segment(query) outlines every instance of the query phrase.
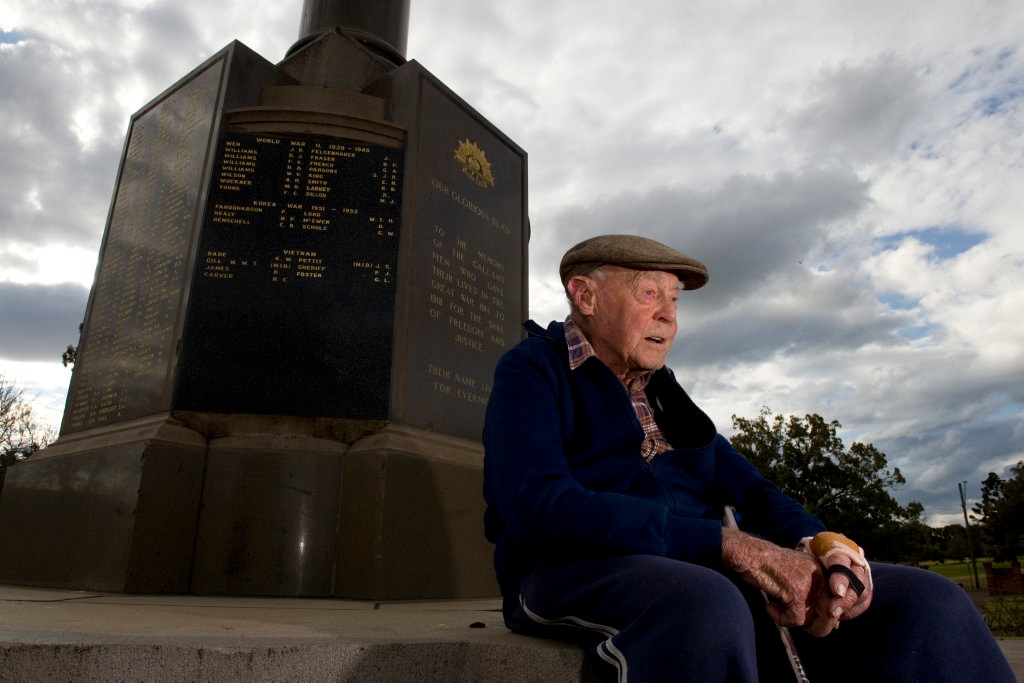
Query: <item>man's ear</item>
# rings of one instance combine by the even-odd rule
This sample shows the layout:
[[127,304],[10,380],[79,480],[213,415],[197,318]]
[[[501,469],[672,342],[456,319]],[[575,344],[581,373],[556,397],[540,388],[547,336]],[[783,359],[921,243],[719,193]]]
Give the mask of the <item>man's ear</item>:
[[566,288],[573,305],[581,314],[588,315],[592,314],[594,307],[594,281],[590,278],[583,276],[573,276],[566,284]]

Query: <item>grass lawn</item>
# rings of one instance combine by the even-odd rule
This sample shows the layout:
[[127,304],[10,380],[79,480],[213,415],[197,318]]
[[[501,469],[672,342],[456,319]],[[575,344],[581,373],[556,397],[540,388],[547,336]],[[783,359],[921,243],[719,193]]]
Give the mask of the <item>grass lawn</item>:
[[[923,567],[940,574],[969,589],[973,589],[975,585],[972,577],[973,570],[970,562],[953,562],[947,561],[942,563],[932,562],[921,563]],[[978,584],[981,590],[987,590],[987,584],[984,570],[982,566],[982,559],[977,559]],[[988,557],[983,561],[989,561]]]
[[[977,564],[979,576],[980,590],[974,590],[974,584],[971,575],[970,563],[958,562],[932,563],[921,563],[923,567],[940,574],[964,586],[970,594],[995,635],[1005,637],[1024,637],[1024,595],[1015,595],[987,596],[987,583],[984,570],[982,566],[983,559],[978,559]],[[1009,563],[996,563],[994,567],[1010,567]],[[990,557],[983,560],[988,562]]]

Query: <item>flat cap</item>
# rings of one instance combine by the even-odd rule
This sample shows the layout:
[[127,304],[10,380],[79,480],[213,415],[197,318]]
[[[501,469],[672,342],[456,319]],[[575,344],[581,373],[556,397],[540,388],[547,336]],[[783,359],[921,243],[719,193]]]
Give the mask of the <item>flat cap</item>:
[[687,291],[701,288],[709,279],[707,268],[703,263],[663,244],[644,237],[632,235],[603,235],[583,241],[569,249],[561,260],[559,271],[563,286],[574,276],[587,274],[603,264],[614,265],[637,270],[659,270],[675,273]]

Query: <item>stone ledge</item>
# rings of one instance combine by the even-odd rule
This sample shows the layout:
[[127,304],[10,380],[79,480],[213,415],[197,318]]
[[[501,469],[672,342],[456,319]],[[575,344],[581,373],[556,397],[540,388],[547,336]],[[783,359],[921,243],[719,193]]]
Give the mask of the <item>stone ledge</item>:
[[462,681],[593,681],[593,676],[581,650],[571,645],[512,634],[503,625],[498,599],[415,602],[381,602],[291,598],[259,598],[181,595],[135,595],[42,589],[0,585],[0,681],[45,680],[247,681],[326,680],[383,682]]
[[[594,683],[596,679],[580,648],[567,644],[516,635],[504,628],[497,599],[416,602],[376,602],[321,599],[109,594],[0,585],[0,681],[47,680],[245,681],[320,680],[414,683],[429,681],[472,681],[476,682],[547,681]],[[1024,679],[1024,639],[999,639],[999,644],[1019,681]]]
[[475,681],[485,682],[528,681],[585,681],[583,653],[577,648],[509,635],[484,641],[289,644],[219,647],[176,645],[163,643],[51,644],[0,644],[0,680],[61,680],[232,681],[333,680],[370,682]]

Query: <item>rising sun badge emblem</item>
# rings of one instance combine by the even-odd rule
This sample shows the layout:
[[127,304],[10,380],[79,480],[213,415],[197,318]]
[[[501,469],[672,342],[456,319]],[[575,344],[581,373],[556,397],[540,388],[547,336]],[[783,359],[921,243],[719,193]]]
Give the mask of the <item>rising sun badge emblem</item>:
[[491,163],[487,160],[485,152],[467,138],[459,142],[459,147],[454,151],[455,160],[459,162],[465,174],[474,182],[481,187],[492,187],[496,184],[491,169]]

